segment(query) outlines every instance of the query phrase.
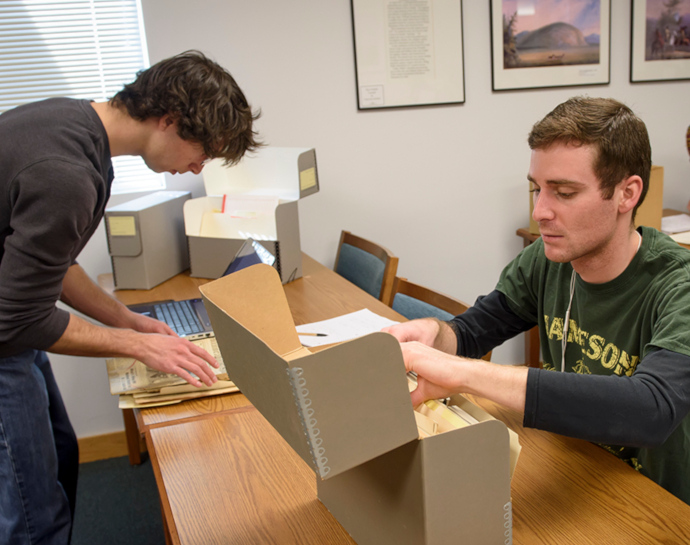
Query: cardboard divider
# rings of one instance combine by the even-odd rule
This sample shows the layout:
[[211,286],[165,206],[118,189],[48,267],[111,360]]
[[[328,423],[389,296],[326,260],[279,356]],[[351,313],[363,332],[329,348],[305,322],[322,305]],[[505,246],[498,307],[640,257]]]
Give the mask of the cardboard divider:
[[[279,277],[272,268],[259,264],[200,287],[230,378],[299,455],[322,477],[317,480],[318,497],[359,545],[437,545],[455,543],[490,544],[512,542],[512,526],[510,433],[506,426],[461,396],[450,398],[477,421],[459,428],[456,420],[431,403],[425,415],[414,416],[401,349],[396,339],[387,333],[374,333],[312,353],[300,346]],[[419,433],[417,417],[429,433]]]
[[406,376],[399,343],[389,334],[376,333],[314,353],[302,350],[279,278],[275,270],[266,265],[256,265],[205,285],[200,288],[230,378],[294,449],[323,478],[329,478],[417,438],[417,431],[406,386]]

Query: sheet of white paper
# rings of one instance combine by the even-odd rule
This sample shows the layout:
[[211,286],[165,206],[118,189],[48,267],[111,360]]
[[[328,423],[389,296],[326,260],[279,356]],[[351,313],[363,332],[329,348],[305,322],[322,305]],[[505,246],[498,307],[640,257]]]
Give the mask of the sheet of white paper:
[[662,232],[669,234],[690,231],[690,216],[687,214],[679,214],[662,218],[662,224],[661,228]]
[[690,231],[686,232],[683,232],[671,235],[671,238],[677,242],[683,244],[690,245]]
[[352,313],[328,320],[301,325],[296,327],[297,332],[322,333],[327,335],[323,337],[307,336],[299,336],[301,342],[304,346],[312,347],[346,341],[371,333],[379,331],[385,327],[399,323],[376,314],[367,309],[363,309]]

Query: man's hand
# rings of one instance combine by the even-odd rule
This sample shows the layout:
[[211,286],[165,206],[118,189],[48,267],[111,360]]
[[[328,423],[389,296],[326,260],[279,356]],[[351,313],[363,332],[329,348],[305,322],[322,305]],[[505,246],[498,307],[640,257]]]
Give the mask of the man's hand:
[[384,328],[382,331],[392,334],[400,343],[411,342],[418,342],[449,354],[455,354],[457,349],[457,339],[454,332],[446,323],[434,318],[425,318],[423,319],[413,320]]
[[462,385],[461,381],[463,360],[458,357],[449,355],[418,342],[402,342],[401,347],[406,370],[416,372],[418,387],[411,394],[413,407],[416,407],[425,401],[431,399],[441,399],[460,392]]
[[519,412],[524,413],[528,368],[523,366],[501,365],[481,360],[474,360],[450,355],[417,342],[409,342],[400,344],[406,369],[417,373],[418,387],[410,394],[414,408],[429,399],[441,399],[457,393],[467,393],[486,398]]
[[[152,368],[163,372],[176,374],[194,386],[201,387],[202,383],[210,386],[218,380],[209,366],[220,367],[215,359],[204,350],[187,340],[168,333],[164,324],[155,320],[146,323],[150,326],[163,329],[163,333],[143,333],[129,329],[99,327],[71,314],[67,328],[61,337],[47,351],[56,353],[80,356],[103,357],[122,357],[133,358],[142,362]],[[193,377],[189,373],[196,375],[200,380]]]
[[[173,335],[165,334],[145,334],[143,352],[137,358],[151,368],[168,373],[174,374],[182,378],[192,385],[199,387],[203,384],[210,386],[218,380],[209,365],[218,368],[219,364],[209,353],[191,342]],[[196,375],[200,380],[192,377],[190,373]]]
[[153,333],[172,336],[178,336],[167,324],[158,320],[142,314],[130,311],[129,312],[131,315],[129,319],[130,328],[141,333]]
[[401,323],[383,328],[382,331],[392,334],[400,343],[417,341],[428,346],[433,346],[435,340],[439,332],[439,321],[431,319],[420,319]]

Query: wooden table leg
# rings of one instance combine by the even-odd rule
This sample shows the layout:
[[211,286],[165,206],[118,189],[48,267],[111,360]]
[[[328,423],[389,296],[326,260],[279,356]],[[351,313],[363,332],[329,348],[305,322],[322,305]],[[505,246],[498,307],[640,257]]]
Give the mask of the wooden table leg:
[[161,508],[162,520],[166,545],[173,545],[173,543],[170,532],[167,520],[165,515],[165,511],[163,507],[162,500],[160,503]]
[[133,410],[133,409],[122,409],[129,459],[131,465],[137,465],[141,464],[140,440],[140,436]]

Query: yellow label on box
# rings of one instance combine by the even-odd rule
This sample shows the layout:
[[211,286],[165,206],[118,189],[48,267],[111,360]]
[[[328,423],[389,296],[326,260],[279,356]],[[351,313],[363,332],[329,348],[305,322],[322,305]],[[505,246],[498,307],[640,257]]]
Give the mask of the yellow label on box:
[[109,231],[111,236],[135,236],[136,234],[135,216],[108,216],[108,221]]
[[316,171],[313,167],[300,172],[300,185],[301,191],[305,191],[305,190],[316,186]]

